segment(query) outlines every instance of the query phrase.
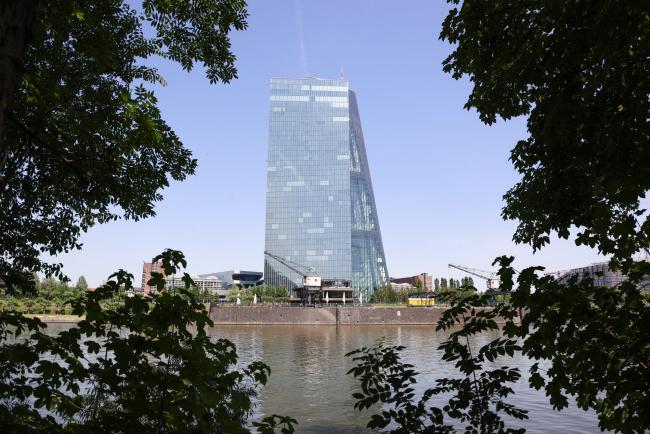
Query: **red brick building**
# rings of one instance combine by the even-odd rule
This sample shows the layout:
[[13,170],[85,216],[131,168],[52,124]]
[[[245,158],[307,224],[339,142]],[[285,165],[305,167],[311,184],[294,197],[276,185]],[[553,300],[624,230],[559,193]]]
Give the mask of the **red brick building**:
[[141,285],[141,289],[144,294],[147,295],[151,292],[155,292],[156,288],[147,284],[147,283],[151,278],[151,273],[154,272],[163,273],[164,269],[162,265],[162,261],[153,262],[153,259],[152,262],[144,262],[143,265]]

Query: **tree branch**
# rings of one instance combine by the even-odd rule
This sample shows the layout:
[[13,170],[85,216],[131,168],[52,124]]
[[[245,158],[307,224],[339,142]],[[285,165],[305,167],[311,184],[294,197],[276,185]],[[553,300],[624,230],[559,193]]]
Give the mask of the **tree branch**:
[[78,168],[74,166],[75,160],[67,159],[64,155],[41,139],[33,132],[15,117],[12,113],[8,113],[8,119],[16,125],[22,131],[31,138],[33,139],[36,144],[48,150],[69,167],[79,179],[82,183],[84,187],[88,187],[89,181]]

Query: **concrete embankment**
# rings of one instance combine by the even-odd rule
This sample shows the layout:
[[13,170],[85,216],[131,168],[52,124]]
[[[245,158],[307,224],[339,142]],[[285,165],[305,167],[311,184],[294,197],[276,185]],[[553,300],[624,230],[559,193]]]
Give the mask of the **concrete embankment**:
[[85,318],[75,315],[62,315],[64,314],[59,315],[55,314],[51,315],[43,314],[29,314],[25,316],[39,319],[45,323],[75,323],[75,324],[84,319]]
[[213,304],[210,309],[210,317],[215,324],[244,325],[300,324],[311,325],[341,325],[354,324],[381,325],[385,324],[404,325],[419,325],[436,324],[445,308],[433,307],[410,307],[406,306],[386,307],[357,306],[347,307],[304,307],[282,306],[221,306]]

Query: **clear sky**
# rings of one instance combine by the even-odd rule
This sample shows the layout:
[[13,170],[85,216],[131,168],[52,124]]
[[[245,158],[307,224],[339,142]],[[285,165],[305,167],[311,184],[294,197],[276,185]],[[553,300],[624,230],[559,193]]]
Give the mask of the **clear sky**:
[[160,70],[169,84],[156,90],[163,116],[199,161],[196,175],[163,191],[164,201],[157,206],[157,216],[137,223],[120,221],[92,228],[82,237],[83,249],[57,258],[72,281],[82,274],[93,287],[121,267],[134,274],[138,285],[142,263],[167,247],[184,251],[192,274],[234,269],[263,270],[263,264],[269,81],[273,77],[338,77],[340,68],[357,94],[389,273],[395,277],[427,272],[437,276],[460,278],[462,274],[447,270],[450,262],[488,270],[494,258],[502,254],[516,255],[516,267],[539,264],[551,269],[569,268],[600,260],[592,250],[575,247],[571,241],[557,241],[534,256],[528,246],[515,246],[511,240],[516,223],[501,220],[502,195],[519,179],[507,158],[517,139],[525,137],[525,121],[520,119],[485,127],[475,112],[462,109],[471,87],[468,79],[457,81],[442,72],[441,63],[452,48],[437,39],[448,7],[444,0],[354,0],[249,0],[249,29],[232,35],[240,78],[227,85],[210,85],[199,68],[189,74],[173,63],[160,62]]

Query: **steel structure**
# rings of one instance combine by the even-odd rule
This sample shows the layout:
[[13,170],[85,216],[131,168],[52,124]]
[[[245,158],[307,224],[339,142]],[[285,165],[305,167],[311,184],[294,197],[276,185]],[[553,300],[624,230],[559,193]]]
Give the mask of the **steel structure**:
[[320,275],[312,268],[301,265],[266,251],[263,254],[277,261],[292,271],[303,277],[303,286],[297,290],[303,302],[310,304],[319,302],[321,297],[322,289],[322,280]]
[[302,287],[296,288],[297,295],[303,304],[316,304],[322,302],[323,298],[323,293],[326,293],[328,301],[331,300],[335,302],[347,299],[352,302],[354,297],[350,281],[345,279],[330,279],[322,278],[318,272],[311,267],[302,265],[265,251],[264,254],[268,257],[273,259],[304,278]]
[[452,264],[448,264],[448,267],[457,269],[466,273],[480,278],[486,281],[488,291],[489,290],[496,290],[500,289],[501,284],[500,280],[495,272],[486,271],[472,268],[460,265]]

